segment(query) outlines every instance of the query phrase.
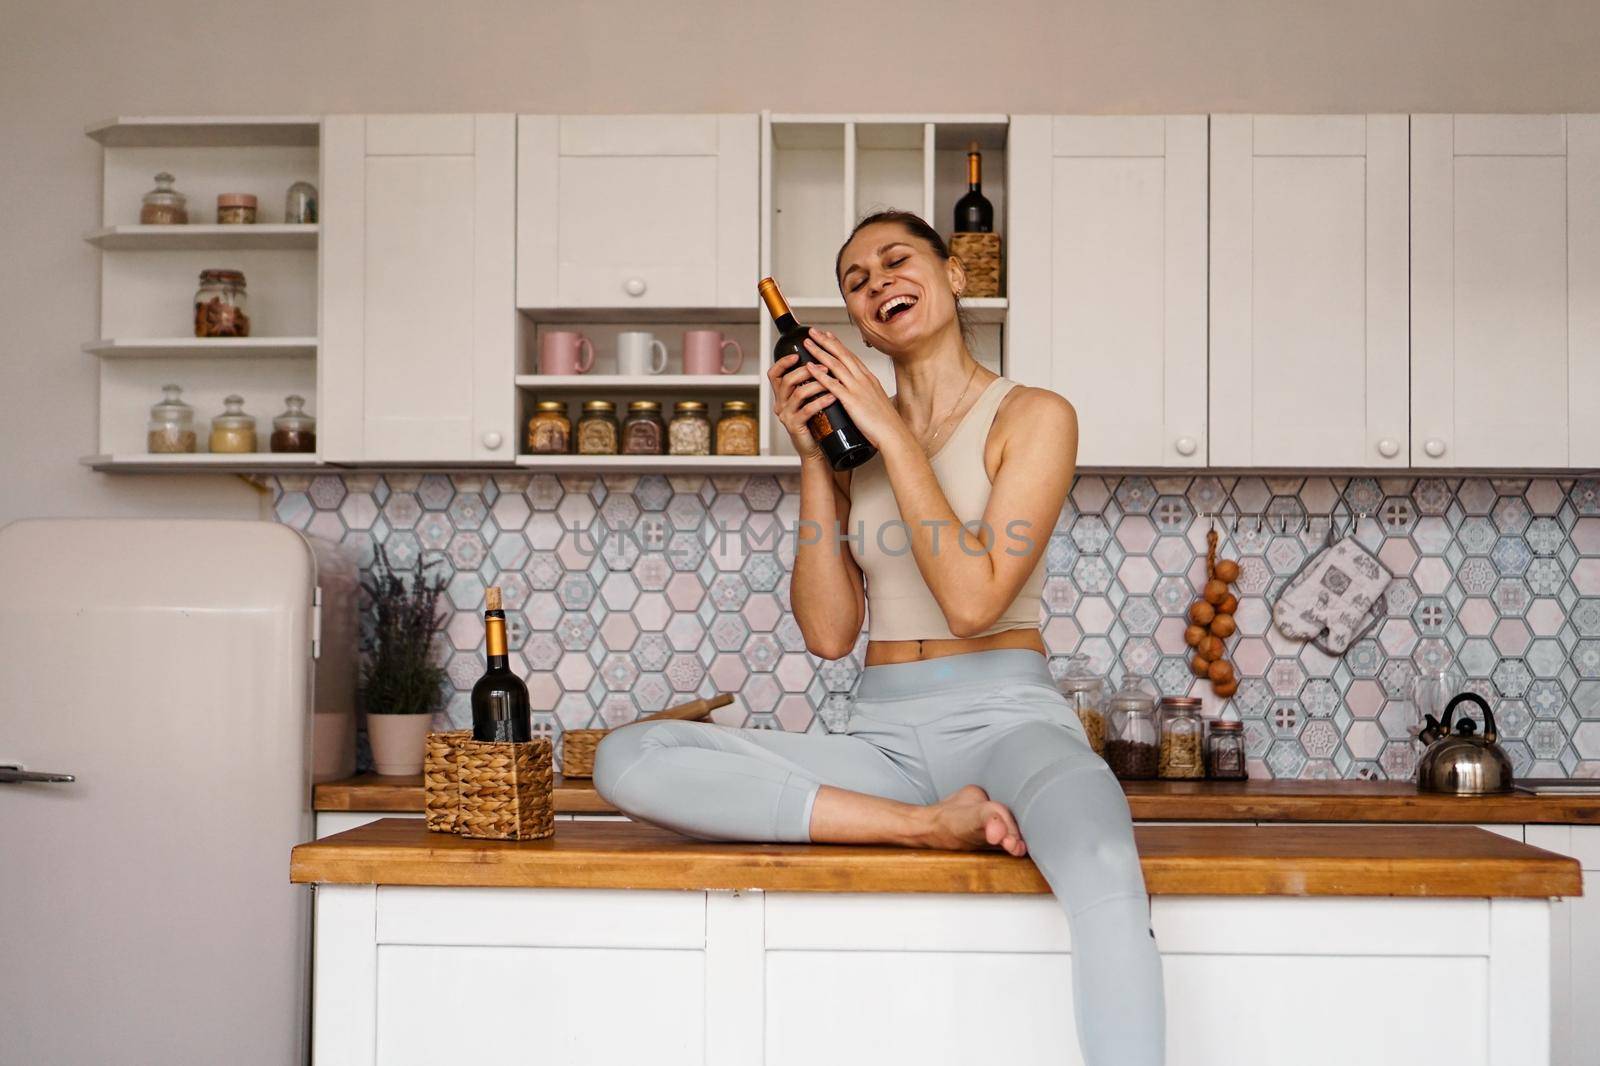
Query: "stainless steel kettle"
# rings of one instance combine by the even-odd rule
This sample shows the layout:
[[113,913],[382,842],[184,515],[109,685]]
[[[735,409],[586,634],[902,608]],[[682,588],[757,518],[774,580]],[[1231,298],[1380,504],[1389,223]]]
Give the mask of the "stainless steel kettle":
[[[1497,729],[1493,714],[1486,701],[1475,693],[1465,692],[1453,697],[1444,710],[1441,722],[1425,714],[1426,725],[1417,738],[1428,746],[1417,765],[1416,778],[1419,790],[1462,795],[1480,795],[1510,791],[1513,784],[1513,773],[1509,758],[1497,743]],[[1485,726],[1482,735],[1476,735],[1476,723],[1464,714],[1451,732],[1451,719],[1455,708],[1464,701],[1476,704],[1484,714]]]

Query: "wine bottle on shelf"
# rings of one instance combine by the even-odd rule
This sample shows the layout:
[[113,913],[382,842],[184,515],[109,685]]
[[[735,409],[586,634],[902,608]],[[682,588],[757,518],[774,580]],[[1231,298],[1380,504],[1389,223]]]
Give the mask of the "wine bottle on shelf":
[[[824,452],[834,470],[847,470],[861,465],[877,454],[875,448],[858,429],[840,403],[834,402],[809,420],[809,430]],[[775,360],[797,353],[802,364],[818,362],[802,344],[809,334],[808,327],[798,323],[774,280],[768,276],[759,282],[758,291],[774,321],[779,334],[773,350]]]
[[487,591],[485,612],[487,669],[474,686],[471,699],[473,716],[473,738],[478,741],[523,742],[532,740],[530,700],[525,683],[510,669],[504,616],[500,589],[491,586]]
[[981,155],[977,142],[972,142],[967,153],[968,178],[969,188],[967,193],[959,199],[955,206],[953,232],[989,233],[993,231],[994,214],[992,204],[981,192]]

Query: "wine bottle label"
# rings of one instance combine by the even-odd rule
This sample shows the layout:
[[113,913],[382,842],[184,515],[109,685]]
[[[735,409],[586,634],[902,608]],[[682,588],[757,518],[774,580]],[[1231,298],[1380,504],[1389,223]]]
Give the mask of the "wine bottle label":
[[486,652],[489,657],[507,656],[507,643],[504,617],[487,617],[486,622]]
[[833,433],[834,429],[825,412],[819,412],[811,417],[808,423],[808,427],[815,438],[820,439]]

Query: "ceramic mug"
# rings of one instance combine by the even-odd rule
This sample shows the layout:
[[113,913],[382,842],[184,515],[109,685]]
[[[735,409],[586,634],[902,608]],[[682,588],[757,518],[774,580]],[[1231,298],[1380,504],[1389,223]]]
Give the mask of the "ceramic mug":
[[619,374],[633,376],[658,374],[664,371],[669,360],[666,345],[648,332],[640,331],[619,332],[617,339],[617,358]]
[[[683,352],[684,374],[696,375],[735,374],[741,368],[744,356],[740,345],[731,338],[725,338],[718,330],[689,330],[684,333]],[[733,348],[735,358],[731,367],[724,364],[723,354],[728,345]]]
[[[554,375],[567,375],[588,373],[592,368],[594,361],[594,351],[592,343],[582,333],[567,331],[551,331],[543,334],[540,347],[539,368],[541,374]],[[586,358],[580,357],[580,352],[586,353]]]

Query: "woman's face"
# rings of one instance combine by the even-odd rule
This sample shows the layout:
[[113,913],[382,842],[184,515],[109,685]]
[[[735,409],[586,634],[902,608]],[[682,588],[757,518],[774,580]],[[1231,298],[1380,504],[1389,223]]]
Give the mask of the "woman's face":
[[860,333],[872,347],[891,355],[913,349],[918,343],[956,325],[956,305],[953,290],[962,278],[959,266],[936,255],[927,243],[892,221],[865,226],[850,240],[839,259],[840,284],[849,314]]

